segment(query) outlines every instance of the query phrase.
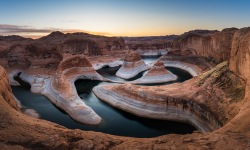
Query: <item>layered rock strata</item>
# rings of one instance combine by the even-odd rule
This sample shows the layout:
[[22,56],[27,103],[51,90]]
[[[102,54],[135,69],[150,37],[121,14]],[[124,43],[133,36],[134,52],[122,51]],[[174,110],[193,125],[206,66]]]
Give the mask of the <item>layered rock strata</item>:
[[[95,71],[90,63],[84,55],[79,55],[77,56],[70,56],[66,58],[60,63],[56,72],[54,74],[56,75],[49,75],[41,74],[37,75],[37,72],[31,72],[27,71],[19,72],[19,78],[24,81],[29,83],[31,86],[31,92],[41,94],[49,98],[50,101],[58,107],[65,111],[68,114],[75,120],[81,123],[86,124],[95,125],[100,123],[101,119],[91,108],[86,105],[78,95],[75,87],[74,82],[79,79],[102,80],[100,81],[106,80]],[[17,74],[18,70],[14,71],[13,72],[10,77],[13,81],[13,77]]]
[[103,81],[104,79],[103,77],[96,72],[90,63],[84,55],[80,55],[76,56],[70,57],[62,61],[59,65],[57,72],[52,81],[50,84],[51,89],[47,89],[49,90],[46,92],[50,92],[49,96],[47,95],[51,100],[54,104],[66,111],[71,117],[81,123],[95,125],[100,123],[101,122],[101,118],[89,107],[84,103],[80,97],[79,97],[75,88],[74,82],[79,79],[83,79],[98,80]]
[[196,56],[188,56],[172,55],[168,55],[168,54],[159,58],[158,61],[159,61],[163,62],[166,67],[174,67],[179,68],[188,72],[193,76],[197,76],[202,73],[210,69],[216,65],[210,60],[204,57]]
[[[7,74],[1,66],[0,69],[0,121],[0,148],[3,149],[115,149],[119,150],[130,149],[139,149],[143,150],[148,149],[226,149],[246,149],[249,147],[250,131],[249,127],[250,121],[249,117],[250,111],[250,75],[249,71],[250,55],[250,49],[249,38],[250,31],[249,27],[244,29],[241,29],[235,33],[232,44],[232,49],[229,64],[230,62],[230,70],[229,74],[235,74],[246,82],[244,99],[239,103],[230,101],[231,106],[229,108],[225,107],[228,103],[226,97],[222,97],[217,101],[210,99],[211,95],[220,95],[220,93],[214,92],[213,89],[221,84],[223,80],[215,80],[217,75],[211,76],[206,75],[206,78],[202,77],[199,84],[203,88],[206,86],[201,83],[205,83],[208,81],[213,81],[214,85],[213,87],[207,86],[206,91],[205,88],[202,92],[209,91],[210,95],[202,95],[201,91],[197,93],[210,106],[212,102],[214,105],[223,106],[222,109],[213,109],[220,113],[227,112],[229,121],[221,128],[212,132],[207,132],[203,133],[197,132],[190,134],[183,135],[171,134],[153,138],[135,138],[121,137],[95,132],[89,132],[81,130],[73,130],[67,129],[59,125],[44,120],[32,118],[21,113],[15,109],[17,105],[8,84]],[[229,89],[228,93],[230,97],[231,91],[234,91],[235,85],[227,86],[230,88],[222,88],[222,90]],[[163,90],[161,86],[156,90]],[[237,112],[235,117],[233,112]],[[194,79],[191,80],[186,82],[194,81]],[[134,92],[138,92],[136,88]],[[141,90],[141,86],[138,90]],[[194,77],[198,79],[199,77]]]
[[98,70],[102,68],[107,66],[110,67],[114,67],[121,66],[123,63],[124,57],[124,53],[123,55],[115,54],[113,55],[108,55],[100,56],[90,57],[89,60],[90,61],[92,65],[95,70]]
[[1,91],[0,96],[1,101],[3,101],[7,103],[10,107],[16,110],[20,110],[19,109],[17,102],[15,101],[15,97],[13,96],[11,88],[8,80],[8,76],[3,67],[1,65],[0,67],[0,84],[1,82],[0,91]]
[[[94,88],[93,91],[97,97],[115,107],[142,117],[166,120],[170,120],[190,123],[201,131],[212,131],[217,129],[226,123],[237,114],[237,110],[232,109],[234,105],[238,105],[238,108],[244,96],[244,83],[228,70],[228,65],[226,62],[219,65],[215,68],[203,74],[198,78],[194,78],[186,82],[173,84],[165,86],[153,87],[142,87],[125,84],[121,85],[101,85]],[[205,98],[209,96],[209,100]]]
[[153,67],[140,78],[130,83],[142,84],[146,84],[159,83],[163,83],[173,81],[175,81],[177,78],[178,77],[166,69],[163,63],[159,61],[155,63]]
[[134,51],[130,51],[126,56],[124,60],[123,64],[120,69],[116,72],[116,76],[121,77],[119,78],[129,79],[134,77],[139,73],[148,69],[150,68],[144,63],[144,62],[141,58],[140,54],[139,53]]
[[[248,127],[249,123],[247,107],[242,109],[233,121],[234,122],[228,124],[219,130],[213,132],[201,133],[197,132],[180,136],[174,134],[161,136],[154,138],[131,138],[114,136],[102,133],[67,129],[59,125],[43,120],[33,118],[22,114],[14,109],[16,104],[12,94],[10,89],[9,85],[4,82],[8,83],[7,75],[4,70],[0,67],[1,76],[0,85],[1,83],[0,90],[1,95],[0,98],[0,117],[1,121],[0,126],[0,145],[1,149],[115,149],[119,150],[126,149],[148,149],[153,147],[156,149],[204,149],[222,149],[220,148],[228,149],[232,148],[239,149],[243,149],[247,147],[250,136],[249,128]],[[248,102],[247,98],[243,106],[247,106]]]
[[225,29],[220,32],[216,31],[208,31],[196,30],[185,33],[175,38],[172,43],[170,48],[169,49],[173,51],[178,50],[182,51],[180,52],[187,55],[188,54],[206,57],[212,58],[218,63],[227,60],[229,60],[230,56],[230,53],[232,45],[232,41],[234,34],[238,29],[234,28],[228,28],[230,29]]

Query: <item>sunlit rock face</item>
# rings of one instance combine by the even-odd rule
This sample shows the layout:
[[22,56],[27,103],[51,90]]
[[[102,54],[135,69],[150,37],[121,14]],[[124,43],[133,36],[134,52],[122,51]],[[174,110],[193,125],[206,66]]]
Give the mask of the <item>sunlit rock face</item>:
[[177,76],[173,74],[165,68],[164,63],[159,61],[157,62],[156,62],[152,68],[142,77],[132,82],[132,83],[141,84],[146,84],[159,83],[163,83],[167,82],[174,81],[177,79]]
[[0,99],[1,101],[5,101],[10,107],[16,110],[19,110],[19,106],[18,106],[12,93],[11,87],[10,87],[8,79],[8,76],[5,70],[1,65],[0,68],[0,86],[1,84],[0,89]]
[[196,55],[213,58],[217,63],[227,60],[229,60],[232,45],[232,41],[234,34],[238,29],[234,28],[229,28],[231,29],[225,29],[220,32],[214,31],[207,31],[202,32],[202,30],[198,32],[196,31],[188,32],[181,35],[175,38],[171,46],[170,50],[173,51],[179,50],[181,54],[185,55],[189,54]]
[[129,79],[134,77],[139,73],[148,69],[150,68],[144,63],[144,62],[141,57],[139,53],[135,51],[130,51],[126,56],[124,60],[124,62],[120,69],[116,72],[116,76],[126,79]]

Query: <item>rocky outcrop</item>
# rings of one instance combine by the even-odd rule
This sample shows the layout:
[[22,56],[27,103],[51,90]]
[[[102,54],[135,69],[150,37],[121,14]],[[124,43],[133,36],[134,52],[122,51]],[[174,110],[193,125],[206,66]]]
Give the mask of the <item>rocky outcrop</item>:
[[141,58],[140,54],[139,53],[134,51],[130,51],[126,56],[124,60],[123,64],[120,69],[116,72],[116,76],[126,79],[129,79],[134,77],[139,73],[148,69],[150,68],[144,63],[144,62]]
[[63,110],[68,114],[75,120],[81,123],[85,124],[96,125],[100,123],[101,119],[91,108],[86,105],[78,95],[75,87],[74,82],[79,79],[105,80],[102,76],[97,73],[92,66],[85,56],[81,55],[76,56],[71,56],[67,57],[60,63],[56,72],[54,75],[38,73],[39,72],[21,71],[13,71],[10,77],[13,81],[13,76],[19,74],[19,78],[24,81],[31,85],[31,91],[35,93],[41,94],[47,97],[55,105]]
[[106,135],[101,133],[87,132],[79,130],[70,130],[63,127],[59,125],[46,121],[27,116],[20,112],[14,99],[9,85],[8,80],[7,74],[1,66],[0,67],[0,117],[1,121],[0,126],[0,149],[106,149],[114,147],[114,146],[123,143],[122,138],[110,135]]
[[202,73],[210,69],[216,65],[210,60],[204,57],[194,56],[189,56],[171,55],[167,54],[159,58],[158,61],[159,61],[163,62],[166,67],[174,67],[179,68],[188,72],[193,76],[197,76]]
[[231,55],[230,58],[230,69],[246,80],[250,78],[250,40],[249,42],[250,36],[250,28],[243,28],[235,33],[233,38]]
[[[238,78],[228,70],[228,65],[226,62],[217,66],[213,69],[200,75],[198,78],[194,78],[186,82],[164,86],[154,87],[143,87],[124,84],[122,85],[101,85],[94,87],[93,91],[97,97],[115,107],[142,117],[152,118],[157,119],[179,121],[191,124],[202,131],[212,131],[217,129],[224,125],[238,113],[237,108],[238,110],[244,96],[244,91],[245,83]],[[205,98],[209,96],[209,99]]]
[[136,80],[131,82],[131,83],[140,84],[148,84],[159,83],[163,83],[167,82],[174,81],[177,79],[177,76],[173,74],[165,68],[164,63],[163,63],[159,61],[157,62],[156,62],[152,68],[144,75],[140,78]]
[[225,29],[220,32],[215,32],[217,31],[211,32],[188,32],[175,38],[171,46],[171,51],[181,50],[181,53],[186,54],[191,53],[192,55],[196,55],[200,56],[209,57],[213,59],[218,63],[226,60],[228,61],[230,57],[230,54],[232,45],[232,41],[234,34],[238,29],[234,28],[230,28],[232,29]]
[[71,117],[81,123],[95,125],[100,123],[101,122],[101,118],[89,107],[84,103],[80,97],[79,97],[75,88],[74,82],[79,79],[104,80],[104,78],[96,72],[90,63],[85,56],[77,55],[79,56],[75,56],[69,57],[65,59],[60,63],[56,74],[50,84],[51,89],[47,89],[47,94],[46,94],[54,104],[66,111]]
[[0,65],[0,85],[1,83],[0,90],[0,97],[1,101],[5,101],[9,106],[16,110],[19,110],[19,108],[15,99],[12,93],[11,87],[10,87],[8,79],[8,76],[4,69]]

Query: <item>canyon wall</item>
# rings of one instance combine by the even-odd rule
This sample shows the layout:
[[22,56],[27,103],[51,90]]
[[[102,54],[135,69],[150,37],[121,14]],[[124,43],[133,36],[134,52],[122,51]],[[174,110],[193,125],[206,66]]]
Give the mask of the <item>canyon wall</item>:
[[232,45],[232,41],[234,34],[238,29],[234,28],[229,28],[231,29],[225,29],[220,32],[214,31],[201,32],[193,31],[185,33],[175,38],[171,45],[171,48],[168,49],[173,53],[177,53],[177,52],[183,55],[197,55],[207,57],[212,59],[217,63],[227,60],[229,60]]
[[63,59],[63,55],[66,53],[73,55],[80,54],[84,54],[88,56],[101,55],[111,51],[119,51],[125,49],[125,42],[123,38],[113,37],[108,37],[88,34],[86,33],[78,33],[66,34],[56,31],[58,32],[53,32],[47,36],[41,37],[43,38],[33,40],[33,39],[24,38],[17,36],[0,36],[0,63],[4,68],[15,67],[30,68],[28,67],[38,68],[36,67],[45,68],[52,68],[56,69],[59,63]]
[[11,87],[10,87],[8,79],[8,76],[4,69],[0,65],[0,86],[1,84],[0,89],[0,101],[4,101],[8,103],[7,104],[11,107],[16,110],[19,110],[19,108],[15,99],[12,93]]
[[250,80],[250,28],[243,28],[235,33],[233,37],[232,48],[231,54],[230,57],[230,69],[240,76],[246,80]]
[[[0,148],[3,149],[83,149],[167,149],[245,149],[249,148],[250,130],[249,126],[250,122],[249,116],[250,112],[250,88],[249,84],[250,78],[250,43],[250,28],[246,28],[235,31],[228,31],[216,32],[212,34],[218,35],[224,32],[223,36],[230,35],[230,37],[225,37],[219,40],[222,42],[226,39],[231,40],[224,43],[218,43],[218,47],[225,48],[222,44],[232,44],[230,48],[231,52],[226,52],[226,49],[222,49],[222,53],[211,47],[211,52],[206,51],[206,53],[197,49],[193,51],[207,57],[214,57],[217,61],[221,61],[225,59],[229,59],[230,70],[243,79],[247,83],[244,97],[245,97],[237,107],[231,106],[237,110],[228,108],[228,115],[232,115],[229,111],[233,111],[233,115],[236,115],[232,120],[228,122],[225,120],[226,125],[219,129],[213,132],[209,132],[201,133],[197,131],[191,134],[181,135],[172,134],[148,139],[121,137],[96,132],[77,130],[73,130],[67,129],[59,125],[43,120],[36,119],[25,115],[19,112],[17,105],[11,92],[6,73],[2,67],[0,67],[0,136]],[[194,77],[200,79],[199,84],[205,83],[204,80],[208,82],[212,81],[213,85],[222,87],[216,83],[224,83],[228,87],[234,87],[236,90],[238,86],[227,84],[228,78],[222,76],[218,82],[217,74],[213,74],[213,76]],[[7,41],[0,41],[1,64],[8,66],[8,62],[3,61],[5,58],[5,51],[9,46]],[[210,105],[216,106],[218,102],[209,101],[210,95],[215,96],[220,94],[211,92],[206,95],[199,97],[200,93],[196,93],[197,98],[201,99],[206,98]],[[233,99],[230,94],[230,88],[226,89],[221,88]],[[201,39],[206,36],[214,38],[213,35],[202,35]],[[223,99],[223,95],[222,95],[220,107],[224,105]],[[19,39],[27,42],[34,40],[29,39]],[[226,71],[226,75],[235,76],[229,72],[231,71]],[[20,41],[18,40],[10,42],[13,43],[17,43]],[[231,38],[231,32],[236,32]],[[213,90],[213,87],[206,87],[210,90]],[[223,53],[228,54],[224,56],[219,54]],[[24,63],[24,67],[30,63]],[[195,46],[189,45],[195,48],[200,46]],[[219,108],[215,111],[220,112]],[[159,89],[160,93],[163,90]],[[205,88],[203,92],[207,91]]]

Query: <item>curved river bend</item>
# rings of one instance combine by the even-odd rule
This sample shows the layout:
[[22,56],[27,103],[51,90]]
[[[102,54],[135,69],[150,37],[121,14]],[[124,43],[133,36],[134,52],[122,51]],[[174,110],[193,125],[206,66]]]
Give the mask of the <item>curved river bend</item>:
[[[184,134],[191,133],[196,130],[193,126],[183,123],[169,121],[165,121],[142,118],[120,110],[112,107],[105,103],[101,101],[93,94],[92,89],[95,86],[99,84],[114,84],[105,82],[86,80],[79,80],[75,82],[75,83],[79,96],[83,99],[85,103],[93,109],[97,114],[101,116],[103,120],[101,124],[97,126],[89,126],[81,124],[77,122],[72,119],[66,114],[51,103],[46,97],[36,94],[31,93],[27,87],[16,87],[12,86],[13,93],[21,103],[23,109],[32,109],[36,110],[39,114],[41,119],[48,120],[64,126],[71,129],[81,129],[86,130],[97,131],[111,134],[115,135],[137,137],[153,137],[172,133],[179,134]],[[120,68],[118,67],[110,68],[106,67],[97,71],[102,75],[107,78],[118,81],[125,81],[115,76],[115,72]],[[179,69],[173,68],[166,68],[170,71],[178,76],[178,80],[176,82],[182,82],[192,77],[186,72]],[[144,61],[147,63],[151,63],[156,61],[157,57],[143,57]],[[133,80],[141,77],[145,72],[136,76]],[[168,83],[161,83],[164,84],[169,84],[174,83],[172,82]],[[155,84],[150,86],[155,86]]]

